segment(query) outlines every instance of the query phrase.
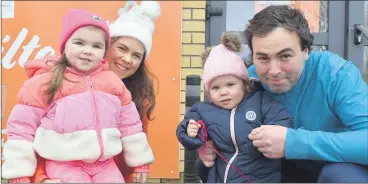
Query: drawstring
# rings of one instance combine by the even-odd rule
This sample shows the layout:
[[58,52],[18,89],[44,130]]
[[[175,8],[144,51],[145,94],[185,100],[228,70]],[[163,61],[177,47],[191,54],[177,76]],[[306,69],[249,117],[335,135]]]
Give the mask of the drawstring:
[[222,155],[212,146],[208,143],[207,138],[208,140],[208,132],[204,123],[202,120],[197,121],[201,126],[203,138],[199,133],[198,135],[205,143],[204,147],[200,150],[200,154],[204,155],[205,150],[207,146],[209,147],[221,157],[222,159],[223,160],[230,165],[231,169],[232,168],[240,175],[250,183],[254,183],[250,180],[243,174],[233,165]]

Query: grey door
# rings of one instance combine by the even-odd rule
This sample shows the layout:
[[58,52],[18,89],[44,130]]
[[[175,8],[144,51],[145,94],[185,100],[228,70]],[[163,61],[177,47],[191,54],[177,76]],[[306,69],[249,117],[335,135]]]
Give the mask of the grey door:
[[[319,50],[328,50],[333,52],[348,60],[353,61],[359,68],[364,76],[368,76],[367,60],[368,56],[364,52],[364,46],[367,51],[367,39],[363,38],[362,43],[358,45],[354,44],[354,24],[361,24],[368,28],[367,23],[367,14],[363,14],[367,12],[367,1],[316,1],[311,5],[312,2],[304,1],[294,1],[293,7],[297,7],[303,11],[307,18],[313,33],[315,37],[312,48]],[[293,1],[207,1],[207,11],[206,34],[206,46],[219,44],[221,34],[225,31],[233,31],[238,32],[241,36],[249,19],[251,19],[261,6],[265,7],[269,3],[286,4]],[[222,9],[222,14],[219,13],[218,9]]]
[[356,25],[361,25],[361,30],[367,32],[368,26],[368,1],[349,1],[347,5],[347,30],[346,56],[345,54],[346,59],[354,62],[359,68],[366,82],[368,83],[368,38],[364,36],[364,32],[360,34],[361,43],[356,43],[356,33],[355,35],[356,29]]
[[[366,83],[368,83],[368,39],[366,34],[365,40],[364,53],[363,70],[364,80],[365,78]],[[363,1],[365,2],[364,9],[364,25],[366,33],[368,32],[368,1]]]

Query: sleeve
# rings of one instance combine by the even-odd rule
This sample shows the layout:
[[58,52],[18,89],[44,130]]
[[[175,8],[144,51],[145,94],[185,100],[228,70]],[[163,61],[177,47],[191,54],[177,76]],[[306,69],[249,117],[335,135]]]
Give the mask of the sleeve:
[[[136,172],[142,171],[141,167],[142,166],[139,166],[135,168],[128,167],[126,163],[124,157],[123,159],[123,154],[120,154],[114,157],[115,160],[115,163],[117,163],[124,177],[124,180],[128,183],[133,183],[133,173]],[[142,120],[143,126],[143,128],[144,134],[145,132],[148,138],[148,131],[149,119],[145,116],[143,116]],[[145,172],[149,172],[149,166],[145,167],[147,165],[143,165],[144,171]]]
[[328,101],[332,110],[344,125],[347,127],[348,131],[339,133],[318,131],[309,131],[301,129],[294,130],[289,128],[287,135],[286,140],[285,154],[287,159],[303,159],[324,160],[334,162],[349,162],[367,165],[368,163],[368,92],[367,85],[362,78],[358,69],[352,63],[347,62],[337,74],[335,79],[329,87]]
[[286,108],[275,100],[265,93],[263,93],[262,102],[262,107],[261,109],[263,122],[261,119],[264,125],[278,125],[290,128],[292,128],[294,123],[294,120],[292,116],[286,109]]
[[[134,168],[134,172],[137,173],[142,172],[149,173],[150,171],[149,165],[147,164],[145,165],[139,166]],[[143,116],[142,120],[141,118],[143,125],[143,131],[146,135],[148,139],[148,125],[149,121],[147,117],[145,116]]]
[[139,173],[147,173],[151,170],[149,170],[149,165],[147,164],[145,165],[139,166],[134,168],[134,172]]
[[122,105],[120,115],[118,128],[121,133],[121,140],[123,149],[123,153],[126,164],[130,167],[135,167],[153,163],[154,159],[154,156],[146,135],[143,131],[143,126],[138,112],[136,108],[135,104],[131,99],[131,95],[129,91],[125,88],[125,90],[120,99],[121,99]]
[[[177,137],[179,141],[186,149],[191,150],[195,150],[197,149],[204,144],[204,141],[197,136],[198,137],[193,138],[188,136],[187,133],[187,125],[190,119],[191,120],[192,119],[196,121],[201,120],[201,117],[199,113],[198,114],[197,106],[195,105],[191,107],[191,108],[185,116],[184,118],[178,126],[176,132]],[[199,134],[201,134],[202,127],[199,131]]]
[[30,177],[34,174],[36,167],[37,161],[33,147],[33,142],[36,130],[39,125],[40,120],[44,115],[45,111],[33,97],[29,92],[26,87],[23,86],[20,90],[18,97],[18,102],[12,110],[7,123],[7,141],[4,146],[3,154],[4,158],[4,163],[2,167],[2,177],[6,179],[13,179],[25,177]]
[[30,181],[29,177],[20,177],[22,178],[17,178],[11,179],[10,178],[9,183],[30,183]]

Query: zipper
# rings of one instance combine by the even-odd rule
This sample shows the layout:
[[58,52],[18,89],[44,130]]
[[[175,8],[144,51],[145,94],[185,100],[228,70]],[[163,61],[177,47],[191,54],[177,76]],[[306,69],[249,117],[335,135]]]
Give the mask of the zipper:
[[228,174],[229,172],[230,166],[235,159],[238,154],[239,150],[236,142],[235,135],[235,113],[237,108],[235,108],[231,110],[230,121],[230,130],[232,141],[234,145],[236,150],[234,154],[228,163],[226,167],[224,178],[224,183],[226,183]]
[[99,120],[97,109],[97,106],[94,94],[94,89],[91,81],[90,76],[86,76],[87,81],[89,88],[90,93],[91,95],[92,101],[93,105],[92,103],[94,114],[94,127],[97,133],[99,145],[100,145],[100,153],[101,151],[99,158],[96,160],[99,160],[104,154],[103,144],[101,134],[101,129],[100,125]]

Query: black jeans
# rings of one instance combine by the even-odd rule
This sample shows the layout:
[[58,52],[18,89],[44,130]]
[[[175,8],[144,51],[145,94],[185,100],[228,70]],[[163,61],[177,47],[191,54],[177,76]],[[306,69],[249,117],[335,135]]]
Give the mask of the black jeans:
[[[282,170],[281,183],[317,183],[315,182],[323,183],[328,183],[355,182],[364,183],[368,182],[368,165],[363,165],[348,163],[333,163],[320,161],[304,160],[288,160],[282,159]],[[198,158],[196,165],[197,172],[202,181],[206,183],[209,169],[205,167],[202,161]]]

